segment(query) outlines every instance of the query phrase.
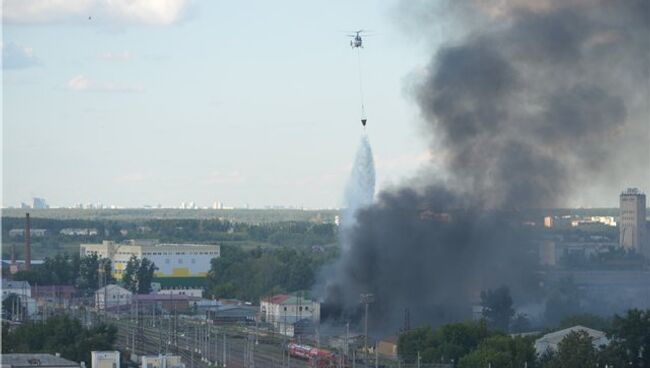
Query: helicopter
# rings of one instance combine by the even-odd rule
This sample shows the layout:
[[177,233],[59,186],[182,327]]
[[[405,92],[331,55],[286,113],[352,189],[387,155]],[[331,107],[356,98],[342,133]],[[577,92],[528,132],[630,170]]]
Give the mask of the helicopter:
[[348,34],[347,36],[353,38],[350,42],[351,49],[352,48],[363,48],[363,41],[361,35],[365,31],[363,30],[359,30],[357,31],[353,31],[354,34]]

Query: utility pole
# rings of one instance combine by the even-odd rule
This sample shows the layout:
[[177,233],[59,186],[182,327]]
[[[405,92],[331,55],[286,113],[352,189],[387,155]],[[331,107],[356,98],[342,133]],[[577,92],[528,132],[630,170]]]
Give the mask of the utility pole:
[[364,328],[364,364],[367,364],[368,348],[368,309],[370,304],[374,302],[374,295],[371,293],[361,293],[361,302],[365,305]]
[[226,352],[227,350],[226,333],[224,329],[223,338],[223,367],[226,368],[227,364],[227,356]]

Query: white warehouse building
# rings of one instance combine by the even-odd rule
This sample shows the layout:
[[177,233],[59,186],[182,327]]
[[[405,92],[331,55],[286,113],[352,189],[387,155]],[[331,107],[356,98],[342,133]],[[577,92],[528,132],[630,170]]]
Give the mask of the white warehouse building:
[[155,273],[154,277],[205,277],[210,269],[212,259],[220,257],[220,245],[188,244],[166,244],[153,241],[136,241],[132,240],[127,243],[118,243],[111,241],[105,241],[100,244],[80,244],[80,256],[96,254],[101,258],[107,258],[111,260],[113,269],[113,274],[116,279],[120,279],[129,260],[135,255],[138,259],[146,258],[153,262],[158,268]]

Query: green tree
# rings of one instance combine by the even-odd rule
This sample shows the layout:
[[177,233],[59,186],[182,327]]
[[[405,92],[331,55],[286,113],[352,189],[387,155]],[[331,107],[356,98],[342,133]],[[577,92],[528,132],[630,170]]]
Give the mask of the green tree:
[[18,327],[14,330],[5,332],[3,327],[2,353],[60,353],[64,358],[79,362],[81,361],[90,362],[90,350],[113,350],[117,335],[117,329],[112,325],[101,324],[89,329],[82,327],[79,321],[65,316],[52,317],[44,322],[28,322]]
[[461,358],[458,367],[462,368],[485,367],[490,365],[494,367],[513,368],[517,368],[526,366],[532,368],[536,366],[536,353],[534,348],[532,339],[519,337],[512,337],[505,335],[494,335],[483,340],[476,349]]
[[153,279],[154,272],[158,269],[153,262],[146,258],[143,258],[136,273],[137,277],[137,292],[140,294],[146,294],[151,292],[151,283]]
[[611,341],[610,346],[619,353],[612,353],[612,356],[617,355],[627,362],[627,366],[634,368],[650,368],[650,310],[645,310],[631,309],[623,316],[615,315],[612,321],[612,325],[610,337]]
[[513,303],[510,293],[509,288],[505,286],[502,286],[494,290],[481,291],[481,304],[483,308],[483,316],[487,319],[489,326],[503,331],[507,331],[510,323],[510,321],[515,312],[512,307]]
[[553,285],[548,295],[545,305],[544,319],[548,325],[556,325],[565,318],[581,314],[580,304],[581,296],[581,292],[575,284],[572,278],[568,277],[561,280],[555,285]]
[[153,262],[146,258],[139,260],[136,256],[132,256],[127,263],[121,281],[124,288],[134,293],[143,294],[149,293],[151,290],[151,281],[152,283],[154,273],[157,268]]
[[433,329],[429,326],[425,326],[407,331],[399,335],[397,346],[399,357],[408,363],[412,363],[416,361],[419,352],[423,352],[427,347],[428,343],[433,339]]
[[572,332],[565,337],[558,345],[558,350],[544,366],[546,368],[591,368],[596,366],[597,360],[597,350],[594,348],[591,337],[584,331]]
[[398,351],[400,358],[410,363],[415,361],[419,352],[423,363],[435,363],[444,362],[448,363],[452,361],[458,362],[460,358],[476,348],[481,341],[491,335],[484,321],[474,322],[467,322],[447,324],[440,327],[433,332],[430,327],[424,327],[403,333],[398,337]]
[[12,293],[7,296],[2,302],[2,307],[6,315],[7,319],[11,320],[17,315],[26,315],[26,309],[20,299],[19,295]]
[[138,292],[137,278],[140,267],[140,261],[134,254],[128,261],[122,274],[121,283],[124,288],[134,293]]

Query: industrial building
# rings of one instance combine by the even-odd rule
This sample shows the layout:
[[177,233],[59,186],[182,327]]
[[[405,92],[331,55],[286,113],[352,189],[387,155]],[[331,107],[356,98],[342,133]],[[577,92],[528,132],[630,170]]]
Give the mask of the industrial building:
[[120,368],[120,351],[91,351],[91,368]]
[[566,337],[572,333],[577,332],[583,332],[587,334],[592,341],[594,348],[598,348],[609,343],[605,333],[597,330],[578,325],[572,327],[546,334],[535,341],[535,349],[539,357],[547,352],[557,352],[560,342]]
[[59,354],[54,355],[50,354],[36,353],[26,353],[4,354],[3,352],[1,367],[4,368],[31,368],[35,367],[44,368],[79,368],[80,364],[60,357]]
[[300,295],[280,294],[261,299],[260,301],[260,312],[266,321],[272,322],[281,318],[291,317],[308,318],[316,322],[320,322],[320,303]]
[[314,330],[314,326],[318,324],[320,320],[320,303],[314,300],[304,297],[301,292],[293,295],[289,294],[281,294],[268,297],[260,300],[260,315],[264,321],[272,324],[279,333],[289,336],[305,335]]
[[183,364],[180,356],[176,355],[165,355],[159,354],[161,355],[141,356],[141,368],[185,368],[185,364]]
[[619,236],[620,236],[619,244],[626,249],[635,251],[646,256],[650,255],[647,242],[646,207],[646,196],[636,188],[627,188],[620,196]]
[[134,256],[139,259],[146,258],[153,262],[158,268],[154,275],[156,277],[205,277],[210,269],[211,259],[220,257],[220,245],[190,244],[165,244],[150,240],[132,240],[126,243],[119,243],[111,241],[105,241],[100,244],[81,244],[80,249],[81,257],[95,254],[102,258],[107,258],[111,260],[113,269],[113,276],[120,280],[129,260]]
[[130,291],[117,285],[112,284],[106,286],[99,289],[95,292],[95,307],[99,310],[103,310],[117,307],[130,304],[133,296],[133,293]]

